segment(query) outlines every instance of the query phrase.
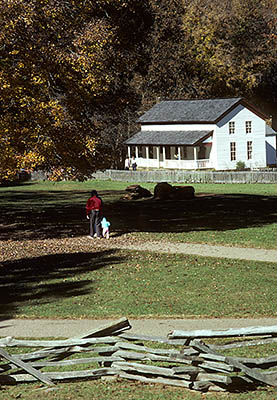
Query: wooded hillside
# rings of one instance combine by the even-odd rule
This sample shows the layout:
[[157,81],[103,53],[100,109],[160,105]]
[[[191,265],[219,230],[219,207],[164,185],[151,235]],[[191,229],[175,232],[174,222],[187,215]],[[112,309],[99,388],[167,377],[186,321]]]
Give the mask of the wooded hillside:
[[226,97],[231,96],[244,96],[260,107],[265,113],[276,114],[277,88],[277,3],[270,0],[159,0],[22,0],[0,0],[0,53],[1,59],[0,82],[0,182],[12,179],[20,168],[62,168],[70,175],[82,174],[103,167],[118,167],[124,154],[121,143],[137,129],[135,122],[139,115],[161,99]]

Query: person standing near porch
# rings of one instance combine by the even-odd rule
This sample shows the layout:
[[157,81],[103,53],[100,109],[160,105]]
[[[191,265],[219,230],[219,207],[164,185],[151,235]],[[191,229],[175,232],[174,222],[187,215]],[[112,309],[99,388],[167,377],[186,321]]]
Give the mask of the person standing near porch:
[[130,166],[130,160],[128,156],[127,156],[125,160],[125,170],[129,170]]
[[90,232],[89,236],[92,240],[93,238],[95,233],[97,234],[97,238],[101,239],[102,235],[101,221],[102,213],[102,202],[101,198],[98,197],[98,194],[96,190],[92,190],[91,193],[91,197],[87,200],[86,207],[86,211],[87,219],[89,219],[90,223],[90,229],[89,227]]
[[135,171],[136,171],[137,165],[135,157],[136,156],[132,156],[131,162],[132,170]]

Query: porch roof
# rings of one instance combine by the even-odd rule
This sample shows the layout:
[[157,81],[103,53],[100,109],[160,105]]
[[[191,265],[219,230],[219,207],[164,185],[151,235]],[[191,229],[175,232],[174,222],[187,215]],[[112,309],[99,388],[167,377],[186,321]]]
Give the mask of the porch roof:
[[136,134],[130,138],[125,141],[125,145],[148,145],[152,146],[165,145],[170,145],[174,146],[183,145],[191,146],[199,144],[212,135],[213,131],[203,130],[197,130],[191,131],[140,131]]
[[276,136],[277,134],[277,130],[276,132],[273,128],[266,124],[266,136]]

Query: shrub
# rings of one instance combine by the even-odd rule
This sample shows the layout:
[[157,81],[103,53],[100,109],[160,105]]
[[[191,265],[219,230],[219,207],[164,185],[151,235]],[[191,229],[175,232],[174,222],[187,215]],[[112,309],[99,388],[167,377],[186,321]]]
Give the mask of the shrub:
[[245,162],[241,161],[238,161],[236,165],[236,170],[237,170],[241,171],[246,169],[246,167]]

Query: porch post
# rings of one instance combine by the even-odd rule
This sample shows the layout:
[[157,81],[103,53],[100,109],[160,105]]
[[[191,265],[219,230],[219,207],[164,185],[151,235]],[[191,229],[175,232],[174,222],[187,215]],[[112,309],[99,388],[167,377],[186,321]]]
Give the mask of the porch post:
[[166,155],[165,146],[163,146],[163,159],[164,163],[166,159]]
[[178,146],[178,167],[181,168],[181,148],[182,147]]
[[146,146],[146,157],[147,163],[146,161],[148,167],[149,165],[149,146]]
[[195,168],[197,168],[197,161],[196,163],[197,159],[197,147],[194,147],[194,154]]
[[136,146],[135,149],[135,154],[136,152],[135,158],[138,159],[138,146]]
[[129,160],[131,157],[131,148],[132,147],[128,146],[128,154]]
[[156,149],[156,154],[158,169],[160,166],[160,146],[157,146]]

